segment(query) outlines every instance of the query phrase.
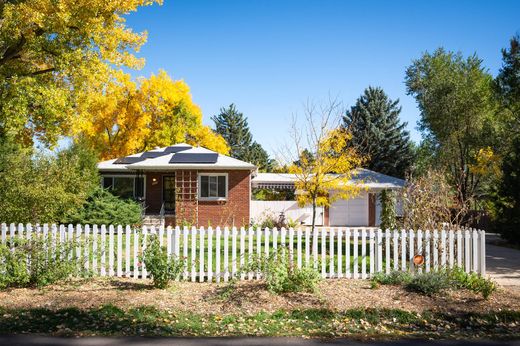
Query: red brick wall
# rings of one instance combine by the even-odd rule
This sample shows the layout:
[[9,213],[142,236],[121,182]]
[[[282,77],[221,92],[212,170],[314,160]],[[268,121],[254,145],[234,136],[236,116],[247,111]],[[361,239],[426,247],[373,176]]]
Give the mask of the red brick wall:
[[198,211],[198,222],[199,226],[206,226],[210,225],[214,227],[217,226],[246,226],[249,224],[250,198],[250,171],[237,170],[233,171],[227,171],[228,175],[228,200],[223,202],[209,201],[199,201]]
[[[175,218],[171,217],[167,218],[167,223],[172,225],[176,224],[180,225],[184,222],[198,226],[202,226],[206,227],[210,225],[213,227],[220,226],[246,226],[249,224],[250,198],[250,172],[246,170],[220,171],[210,170],[199,171],[190,170],[175,171],[176,183],[176,213]],[[228,173],[228,197],[227,201],[198,201],[198,206],[196,198],[198,192],[196,190],[198,173],[216,173]],[[172,175],[172,173],[146,173],[146,214],[159,214],[162,202],[162,175]],[[152,181],[155,177],[156,181]]]

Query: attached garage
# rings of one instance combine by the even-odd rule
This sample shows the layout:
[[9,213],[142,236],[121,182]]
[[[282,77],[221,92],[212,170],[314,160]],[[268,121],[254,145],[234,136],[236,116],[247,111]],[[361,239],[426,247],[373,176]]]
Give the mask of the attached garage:
[[361,193],[358,197],[347,200],[343,200],[343,199],[333,202],[329,210],[329,222],[330,226],[365,226],[369,224],[369,200],[368,193]]
[[[379,201],[379,193],[385,189],[400,190],[406,185],[404,180],[365,169],[357,169],[353,172],[350,183],[357,184],[362,188],[360,194],[355,198],[347,200],[340,200],[334,201],[330,207],[323,208],[323,214],[318,212],[319,217],[324,216],[318,220],[323,222],[323,226],[348,227],[377,227],[380,223],[380,215],[381,207]],[[292,174],[276,173],[259,173],[251,180],[251,188],[256,189],[287,190],[291,190],[295,191],[295,182],[298,180],[296,175]],[[277,213],[283,212],[294,220],[309,219],[309,207],[291,209],[285,208]],[[272,209],[279,201],[258,201],[259,203],[254,203],[263,206],[257,210],[252,211],[251,215],[264,213],[265,209]],[[397,213],[400,214],[401,207],[399,202],[397,205]]]

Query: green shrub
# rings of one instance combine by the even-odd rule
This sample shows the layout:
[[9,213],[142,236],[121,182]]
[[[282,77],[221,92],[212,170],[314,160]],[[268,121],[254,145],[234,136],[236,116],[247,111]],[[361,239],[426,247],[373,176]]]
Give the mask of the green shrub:
[[66,223],[78,224],[133,225],[141,225],[142,210],[141,206],[135,201],[127,199],[122,199],[112,194],[108,191],[98,186],[92,193],[82,207],[76,210],[68,216]]
[[184,262],[168,255],[167,252],[166,247],[160,245],[157,235],[152,234],[148,237],[149,241],[142,257],[141,260],[145,265],[148,272],[150,272],[153,282],[153,286],[157,288],[166,288],[170,283],[172,281],[178,278],[182,272],[184,267]]
[[430,272],[426,273],[420,273],[413,276],[409,283],[406,284],[406,287],[410,290],[423,294],[428,295],[433,295],[452,287],[451,283],[448,277],[445,272]]
[[373,275],[371,279],[371,286],[374,288],[380,285],[403,285],[407,284],[412,280],[412,276],[409,272],[397,271],[393,271],[388,274],[382,273],[384,272],[379,272]]
[[[74,254],[74,246],[72,242],[53,244],[48,240],[43,240],[38,238],[34,238],[30,240],[14,239],[8,241],[7,245],[0,245],[0,288],[19,287],[41,287],[61,281],[68,278],[74,274],[78,274],[78,266]],[[11,244],[14,248],[13,252],[11,249]],[[72,258],[68,257],[72,254]]]
[[459,288],[464,288],[472,291],[478,294],[481,294],[484,299],[488,299],[491,294],[496,291],[497,287],[495,282],[489,279],[482,277],[482,275],[475,273],[467,273],[461,268],[457,267],[447,271],[447,274],[452,282]]
[[244,266],[238,274],[250,272],[261,272],[266,282],[268,290],[276,294],[291,292],[309,292],[313,293],[317,291],[319,282],[321,278],[318,272],[312,266],[297,268],[290,260],[288,250],[282,247],[268,256],[262,255],[254,259]]
[[376,288],[380,285],[404,285],[409,289],[420,293],[430,295],[438,293],[443,290],[448,289],[467,289],[481,295],[486,300],[497,288],[496,283],[489,279],[487,279],[476,273],[467,273],[461,268],[457,268],[442,270],[437,272],[423,273],[413,275],[408,272],[396,271],[386,274],[381,272],[374,274],[371,280],[371,287]]

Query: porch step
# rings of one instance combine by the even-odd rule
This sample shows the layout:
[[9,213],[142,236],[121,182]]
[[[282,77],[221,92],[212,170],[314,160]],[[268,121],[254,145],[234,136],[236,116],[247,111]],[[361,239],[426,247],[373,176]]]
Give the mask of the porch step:
[[143,222],[143,226],[150,227],[154,226],[155,227],[159,227],[162,225],[164,225],[163,220],[162,220],[160,215],[145,215],[142,222]]

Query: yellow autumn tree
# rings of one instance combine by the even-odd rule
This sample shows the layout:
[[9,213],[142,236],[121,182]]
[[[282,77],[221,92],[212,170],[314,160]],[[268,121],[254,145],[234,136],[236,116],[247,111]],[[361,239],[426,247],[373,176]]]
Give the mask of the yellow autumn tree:
[[78,122],[74,127],[76,138],[80,138],[98,152],[103,159],[119,157],[154,148],[184,142],[194,145],[200,145],[224,154],[228,153],[229,149],[224,139],[202,123],[202,113],[200,108],[193,102],[188,84],[181,80],[173,80],[166,72],[161,70],[157,75],[153,75],[147,79],[143,78],[133,81],[128,74],[118,72],[83,97],[81,115]]
[[125,25],[125,15],[136,10],[140,7],[163,2],[159,0],[135,0],[117,1],[95,0],[26,0],[24,1],[0,1],[0,85],[0,137],[5,140],[10,140],[24,146],[31,146],[34,139],[42,143],[52,147],[60,137],[67,134],[75,116],[78,94],[91,88],[96,81],[105,78],[113,68],[124,66],[137,69],[143,65],[142,59],[137,58],[134,54],[146,40],[146,33],[136,33]]
[[361,165],[363,158],[359,155],[351,144],[352,136],[348,129],[339,127],[338,123],[341,112],[339,105],[336,101],[332,100],[325,106],[306,105],[305,118],[306,122],[303,133],[300,126],[293,120],[292,133],[293,145],[298,158],[289,167],[289,172],[295,175],[296,198],[299,206],[312,205],[312,230],[315,226],[317,206],[330,206],[333,201],[340,199],[348,199],[357,195],[362,188],[358,185],[351,182],[355,169]]

